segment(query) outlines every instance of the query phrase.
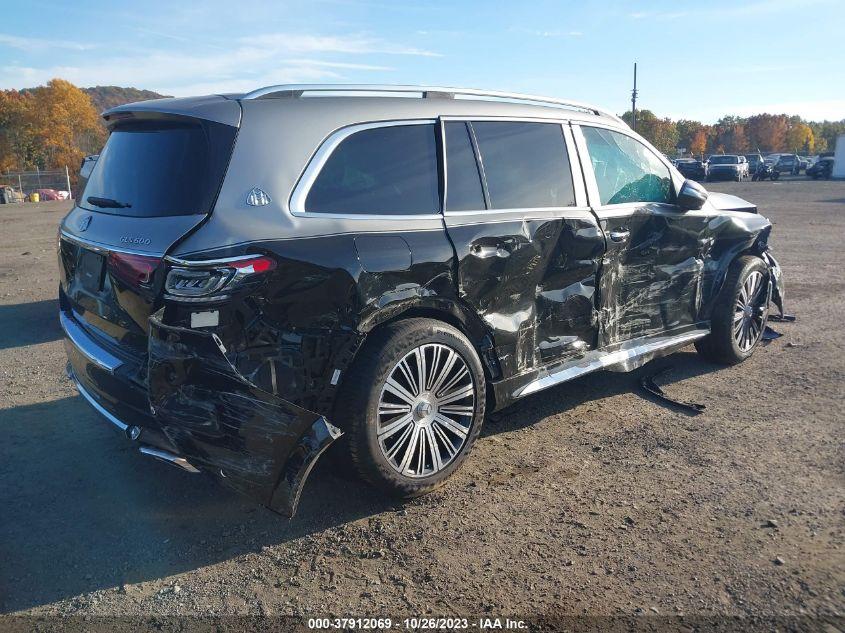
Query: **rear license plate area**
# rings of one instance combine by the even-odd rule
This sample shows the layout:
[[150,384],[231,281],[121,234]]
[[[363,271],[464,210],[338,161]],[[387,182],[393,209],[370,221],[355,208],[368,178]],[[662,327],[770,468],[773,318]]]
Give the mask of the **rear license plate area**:
[[103,279],[105,267],[105,257],[93,251],[82,249],[80,253],[77,265],[76,275],[82,288],[88,292],[97,293],[102,290]]

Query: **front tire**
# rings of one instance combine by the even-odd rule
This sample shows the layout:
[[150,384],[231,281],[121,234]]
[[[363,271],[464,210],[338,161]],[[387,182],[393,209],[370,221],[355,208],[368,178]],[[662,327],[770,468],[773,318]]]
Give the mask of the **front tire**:
[[761,258],[750,256],[743,256],[734,261],[729,268],[724,284],[716,300],[711,320],[711,334],[695,343],[696,348],[701,355],[712,361],[727,364],[737,364],[751,356],[759,343],[767,323],[771,293],[768,268]]
[[441,485],[465,460],[480,432],[485,412],[486,386],[482,365],[471,343],[459,330],[445,323],[431,319],[415,318],[387,325],[372,335],[349,372],[338,399],[335,417],[347,433],[352,463],[359,475],[366,481],[390,494],[408,498],[428,493]]

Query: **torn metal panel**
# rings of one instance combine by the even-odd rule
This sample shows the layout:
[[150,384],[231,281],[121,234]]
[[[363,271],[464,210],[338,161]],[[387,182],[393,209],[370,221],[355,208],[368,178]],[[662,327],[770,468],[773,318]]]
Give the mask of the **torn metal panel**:
[[596,339],[595,281],[604,244],[604,238],[594,218],[590,214],[574,212],[571,218],[560,212],[546,218],[528,219],[517,217],[503,221],[479,223],[465,217],[447,218],[448,231],[456,250],[458,262],[458,288],[461,298],[479,315],[491,332],[503,375],[519,374],[595,347]]
[[675,399],[667,395],[660,386],[656,383],[656,379],[666,373],[674,369],[670,366],[661,369],[653,373],[641,377],[640,384],[643,389],[660,400],[672,406],[685,411],[693,415],[701,414],[707,407],[703,404],[692,402],[687,402]]
[[280,512],[293,515],[304,480],[320,453],[340,435],[339,431],[318,414],[299,407],[259,388],[244,377],[228,359],[220,339],[212,333],[165,325],[160,313],[150,318],[149,359],[149,394],[151,409],[166,436],[192,464],[220,476],[223,483]]

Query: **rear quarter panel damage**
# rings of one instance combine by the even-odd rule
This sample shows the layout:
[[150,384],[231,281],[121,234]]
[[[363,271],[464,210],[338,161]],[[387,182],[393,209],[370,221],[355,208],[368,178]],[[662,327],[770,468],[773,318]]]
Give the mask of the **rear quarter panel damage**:
[[164,325],[160,313],[150,317],[149,363],[150,404],[164,434],[193,464],[218,476],[224,484],[289,517],[294,514],[304,480],[317,458],[342,433],[322,416],[297,406],[255,386],[235,368],[225,355],[225,347],[214,333]]

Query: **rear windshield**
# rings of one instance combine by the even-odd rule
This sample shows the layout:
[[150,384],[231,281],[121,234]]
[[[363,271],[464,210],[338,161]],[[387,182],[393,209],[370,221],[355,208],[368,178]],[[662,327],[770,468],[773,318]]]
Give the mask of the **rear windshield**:
[[112,132],[95,165],[80,201],[80,207],[100,212],[137,217],[153,217],[209,213],[217,194],[232,150],[236,129],[227,125],[205,121],[180,121],[130,122],[119,124]]
[[710,164],[738,164],[738,157],[734,156],[726,155],[728,156],[714,156],[710,158]]

